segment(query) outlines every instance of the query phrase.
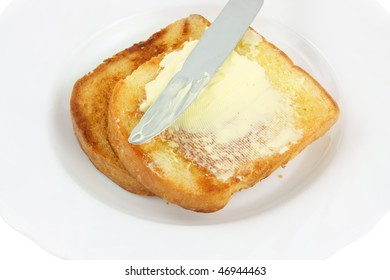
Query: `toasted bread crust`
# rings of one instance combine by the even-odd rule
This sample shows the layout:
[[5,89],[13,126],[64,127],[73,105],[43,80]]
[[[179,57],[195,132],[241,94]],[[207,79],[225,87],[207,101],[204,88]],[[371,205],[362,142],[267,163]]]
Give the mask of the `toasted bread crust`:
[[138,43],[106,60],[94,70],[78,80],[74,86],[70,102],[72,120],[75,133],[83,150],[98,169],[112,180],[125,189],[136,194],[149,195],[153,194],[145,188],[127,172],[113,151],[108,141],[107,128],[107,113],[109,100],[113,89],[116,83],[130,74],[142,64],[156,55],[166,52],[168,52],[177,47],[180,42],[175,39],[179,37],[183,40],[189,40],[189,31],[188,26],[191,25],[191,21],[198,20],[196,16],[192,16],[182,20],[177,21],[151,36],[148,40]]
[[[269,157],[256,160],[239,169],[240,173],[225,181],[219,180],[212,174],[195,163],[186,159],[174,148],[169,146],[158,136],[148,143],[138,146],[130,145],[127,140],[131,131],[141,118],[142,114],[138,109],[140,102],[144,97],[144,86],[156,77],[160,70],[159,63],[167,52],[156,56],[141,66],[129,77],[125,80],[118,82],[111,97],[108,120],[109,141],[125,168],[152,192],[169,202],[194,211],[203,212],[214,212],[224,207],[234,193],[242,189],[248,188],[271,174],[274,170],[290,161],[308,145],[321,136],[336,122],[339,112],[337,105],[327,92],[308,74],[296,65],[279,49],[264,39],[260,45],[261,51],[264,55],[258,61],[260,65],[264,67],[274,87],[284,92],[288,79],[293,79],[296,75],[304,79],[304,88],[313,91],[313,97],[308,98],[304,90],[296,92],[296,109],[304,116],[298,125],[301,128],[305,128],[303,137],[295,144],[291,144],[288,150],[281,154],[277,153]],[[162,170],[159,166],[155,164],[156,158],[152,155],[160,152],[164,155],[157,159],[162,161],[165,156],[172,170],[177,170],[176,176],[167,176],[166,170]],[[196,28],[201,30],[201,25],[208,24],[200,20]],[[194,35],[191,39],[198,39]],[[182,47],[178,43],[177,48]],[[277,71],[286,71],[281,73]]]

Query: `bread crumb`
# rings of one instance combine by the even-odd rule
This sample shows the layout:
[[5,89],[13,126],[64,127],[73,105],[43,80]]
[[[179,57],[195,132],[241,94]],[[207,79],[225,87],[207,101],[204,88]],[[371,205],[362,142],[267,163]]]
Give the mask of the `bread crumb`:
[[282,173],[281,175],[280,173],[277,177],[280,179],[284,178],[283,177]]

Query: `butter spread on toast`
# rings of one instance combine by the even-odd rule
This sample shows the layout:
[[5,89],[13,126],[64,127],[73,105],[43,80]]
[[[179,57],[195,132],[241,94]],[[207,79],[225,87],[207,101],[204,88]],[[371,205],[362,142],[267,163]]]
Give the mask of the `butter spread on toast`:
[[[285,153],[288,149],[288,145],[297,142],[301,137],[301,131],[294,126],[294,112],[289,96],[281,93],[271,85],[263,67],[258,63],[233,51],[214,77],[198,98],[178,120],[163,134],[166,139],[177,143],[183,155],[188,159],[193,160],[220,179],[225,180],[233,176],[236,168],[259,157],[266,157],[276,153]],[[181,68],[185,60],[199,40],[193,40],[185,43],[183,48],[167,54],[160,63],[161,70],[156,78],[145,86],[146,97],[139,109],[144,112],[150,107],[171,79]],[[255,40],[251,44],[259,43]],[[255,46],[251,49],[256,50]]]

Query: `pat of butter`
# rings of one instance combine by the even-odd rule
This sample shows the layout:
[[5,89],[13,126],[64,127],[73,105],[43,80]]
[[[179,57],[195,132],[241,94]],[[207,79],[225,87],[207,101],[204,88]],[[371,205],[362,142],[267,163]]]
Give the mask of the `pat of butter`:
[[215,133],[216,142],[221,143],[227,143],[236,138],[242,138],[255,128],[257,123],[270,121],[274,112],[280,108],[281,103],[283,103],[282,96],[276,92],[267,80],[264,70],[259,64],[250,60],[247,57],[239,55],[234,50],[220,69],[198,98],[172,127],[184,129],[189,132],[208,132]]
[[[258,63],[233,51],[220,69],[200,95],[180,118],[169,128],[169,132],[182,131],[192,135],[198,135],[200,139],[191,139],[191,159],[197,160],[197,157],[207,157],[211,159],[204,163],[205,167],[221,178],[228,179],[235,167],[245,161],[271,155],[276,152],[282,153],[288,150],[288,145],[297,141],[301,136],[301,132],[294,127],[294,111],[288,97],[274,88],[269,81],[263,67]],[[195,46],[198,41],[190,41],[185,43],[184,47],[180,50],[172,52],[165,56],[160,65],[162,69],[156,79],[148,83],[145,88],[146,92],[146,99],[140,106],[140,111],[146,111],[156,99],[171,79],[181,68],[185,60]],[[234,155],[225,153],[221,147],[234,146],[244,138],[249,140],[241,154]],[[192,151],[199,146],[199,152]],[[180,143],[180,146],[185,146],[185,143]],[[232,158],[227,161],[222,158]],[[210,164],[211,160],[213,166],[205,166]]]
[[140,105],[140,111],[144,112],[152,105],[159,95],[164,89],[175,74],[180,71],[186,59],[198,41],[192,41],[190,42],[186,42],[184,48],[178,51],[174,51],[165,56],[159,65],[164,69],[158,73],[159,74],[156,79],[146,84],[145,90],[147,99]]

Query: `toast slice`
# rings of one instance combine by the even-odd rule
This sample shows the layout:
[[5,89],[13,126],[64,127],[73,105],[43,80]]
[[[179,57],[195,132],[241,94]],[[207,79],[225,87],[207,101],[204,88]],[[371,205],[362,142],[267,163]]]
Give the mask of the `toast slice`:
[[[336,121],[339,114],[338,106],[321,85],[302,69],[297,66],[280,50],[250,28],[246,33],[234,51],[201,95],[179,119],[167,130],[147,143],[136,146],[128,142],[129,135],[144,113],[181,65],[202,34],[192,34],[187,42],[180,37],[171,37],[178,42],[174,51],[166,51],[155,55],[126,78],[118,82],[111,97],[108,116],[109,142],[128,172],[152,192],[168,202],[197,212],[214,212],[224,207],[234,193],[252,186],[292,159],[307,146],[327,132]],[[208,24],[202,16],[193,16],[187,30],[205,30]]]
[[183,20],[180,20],[168,26],[150,37],[148,40],[138,43],[106,60],[94,70],[78,80],[74,86],[70,102],[72,120],[75,133],[83,150],[95,166],[99,170],[120,186],[129,191],[137,194],[146,195],[151,195],[150,191],[142,186],[136,179],[127,172],[113,151],[108,141],[107,130],[107,113],[109,101],[112,91],[116,83],[120,80],[131,74],[138,66],[144,63],[153,57],[162,53],[167,53],[181,45],[184,41],[189,40],[192,35],[197,33],[196,29],[189,31],[188,27],[193,25],[192,20],[198,22],[199,17],[190,17]]

